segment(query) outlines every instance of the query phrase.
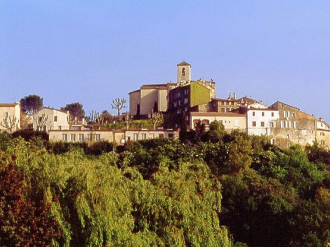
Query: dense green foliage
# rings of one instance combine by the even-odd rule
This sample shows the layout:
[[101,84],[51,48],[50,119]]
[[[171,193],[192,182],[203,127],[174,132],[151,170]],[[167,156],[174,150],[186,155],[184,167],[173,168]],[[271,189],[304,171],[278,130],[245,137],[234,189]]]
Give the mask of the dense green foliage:
[[[248,246],[293,246],[327,246],[330,242],[330,155],[328,151],[320,149],[316,143],[305,150],[298,146],[283,150],[271,145],[266,137],[249,136],[245,133],[237,132],[227,134],[219,124],[211,124],[210,131],[206,132],[202,126],[194,132],[184,135],[184,141],[169,139],[148,140],[128,143],[115,153],[110,143],[97,143],[94,147],[83,144],[75,145],[64,143],[49,144],[40,142],[39,138],[32,138],[28,141],[5,134],[0,134],[0,157],[3,167],[14,166],[24,179],[24,197],[26,201],[41,200],[49,207],[48,217],[56,219],[56,223],[50,224],[49,231],[55,233],[47,235],[53,245],[62,246]],[[0,241],[5,241],[1,234]]]
[[26,96],[20,100],[20,105],[23,112],[30,114],[32,114],[36,112],[42,108],[43,106],[43,98],[42,98],[38,95],[29,95],[27,96]]

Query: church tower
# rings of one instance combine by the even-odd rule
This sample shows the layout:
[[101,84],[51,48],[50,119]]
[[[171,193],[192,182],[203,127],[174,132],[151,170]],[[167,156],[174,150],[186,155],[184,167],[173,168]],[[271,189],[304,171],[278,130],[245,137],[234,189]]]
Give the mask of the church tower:
[[188,63],[184,61],[180,62],[182,63],[177,64],[177,82],[180,83],[189,83],[191,80],[191,65]]

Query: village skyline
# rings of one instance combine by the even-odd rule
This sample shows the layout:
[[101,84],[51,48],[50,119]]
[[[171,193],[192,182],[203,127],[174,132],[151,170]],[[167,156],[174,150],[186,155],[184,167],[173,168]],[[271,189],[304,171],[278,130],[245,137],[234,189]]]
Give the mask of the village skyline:
[[0,21],[5,24],[0,27],[0,102],[14,102],[30,94],[40,95],[44,100],[44,105],[60,109],[69,103],[80,102],[87,113],[92,110],[100,112],[104,110],[115,113],[111,108],[111,100],[118,97],[128,99],[128,93],[145,84],[161,84],[176,80],[176,64],[184,59],[193,65],[192,79],[214,80],[217,86],[216,91],[217,98],[226,98],[230,92],[237,93],[238,97],[248,96],[269,105],[279,100],[295,106],[307,113],[330,122],[330,114],[327,108],[330,73],[329,69],[330,25],[327,20],[330,4],[319,1],[312,3],[293,1],[272,3],[271,1],[242,3],[227,3],[223,1],[208,1],[202,4],[195,1],[183,1],[173,4],[162,1],[157,2],[145,1],[138,3],[131,1],[125,3],[101,1],[97,3],[73,1],[69,3],[62,1],[44,3],[36,1],[0,1]]

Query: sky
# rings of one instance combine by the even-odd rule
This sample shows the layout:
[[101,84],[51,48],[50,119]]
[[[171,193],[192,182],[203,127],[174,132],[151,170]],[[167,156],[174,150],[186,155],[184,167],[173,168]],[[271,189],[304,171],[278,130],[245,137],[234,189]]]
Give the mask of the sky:
[[45,106],[60,108],[70,103],[79,102],[83,105],[87,116],[90,111],[117,113],[111,106],[112,100],[117,97],[129,100],[128,93],[137,89],[144,84],[161,84],[176,80],[177,64],[184,60],[191,64],[192,79],[213,79],[216,83],[216,93],[218,98],[228,98],[229,92],[236,93],[238,97],[248,96],[270,105],[278,100],[298,108],[302,111],[323,118],[330,124],[329,96],[330,92],[330,2],[322,0],[309,1],[301,0],[251,0],[247,1],[227,0],[206,0],[202,1],[192,0],[141,0],[137,1],[125,0],[47,0],[0,0],[0,103],[11,103],[31,94],[42,96]]

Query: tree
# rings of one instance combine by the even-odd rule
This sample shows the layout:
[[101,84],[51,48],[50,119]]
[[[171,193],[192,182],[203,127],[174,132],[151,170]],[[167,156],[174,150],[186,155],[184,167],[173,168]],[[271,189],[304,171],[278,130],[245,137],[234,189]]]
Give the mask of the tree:
[[158,112],[158,103],[156,101],[154,102],[153,111],[154,113]]
[[102,112],[99,118],[100,118],[101,125],[102,124],[109,123],[114,121],[115,118],[106,110],[102,111]]
[[116,109],[117,111],[117,115],[120,116],[120,111],[124,108],[126,108],[125,103],[126,103],[126,99],[122,98],[123,99],[116,98],[112,101],[114,102],[110,105],[112,105],[112,109]]
[[89,112],[89,116],[87,118],[88,124],[99,124],[99,122],[100,114],[97,112],[93,110]]
[[163,122],[163,114],[156,112],[155,112],[151,114],[148,114],[149,120],[152,124],[153,125],[153,129],[156,129],[157,126]]
[[22,111],[28,114],[33,114],[39,110],[43,107],[43,98],[37,95],[29,95],[27,96],[26,96],[20,100],[20,103]]
[[65,110],[69,111],[70,115],[74,118],[72,119],[78,118],[76,119],[80,120],[85,117],[85,112],[83,108],[83,105],[77,102],[69,104],[68,104],[63,108],[61,108],[61,110]]
[[224,135],[225,133],[224,125],[218,121],[214,121],[210,123],[209,130],[206,135],[207,139],[212,142],[219,142]]
[[46,131],[46,129],[45,129],[47,124],[48,118],[48,117],[44,112],[41,116],[37,115],[34,115],[33,118],[33,125],[37,127],[35,128],[39,131]]
[[0,235],[0,242],[1,246],[52,246],[52,239],[60,240],[62,233],[61,229],[58,226],[54,217],[50,216],[50,205],[41,200],[31,200],[24,196],[25,182],[21,173],[11,162],[10,165],[0,164]]
[[9,133],[14,133],[12,132],[16,130],[19,129],[19,119],[17,119],[14,115],[13,117],[9,116],[7,116],[4,120],[0,122],[0,125],[6,129]]

